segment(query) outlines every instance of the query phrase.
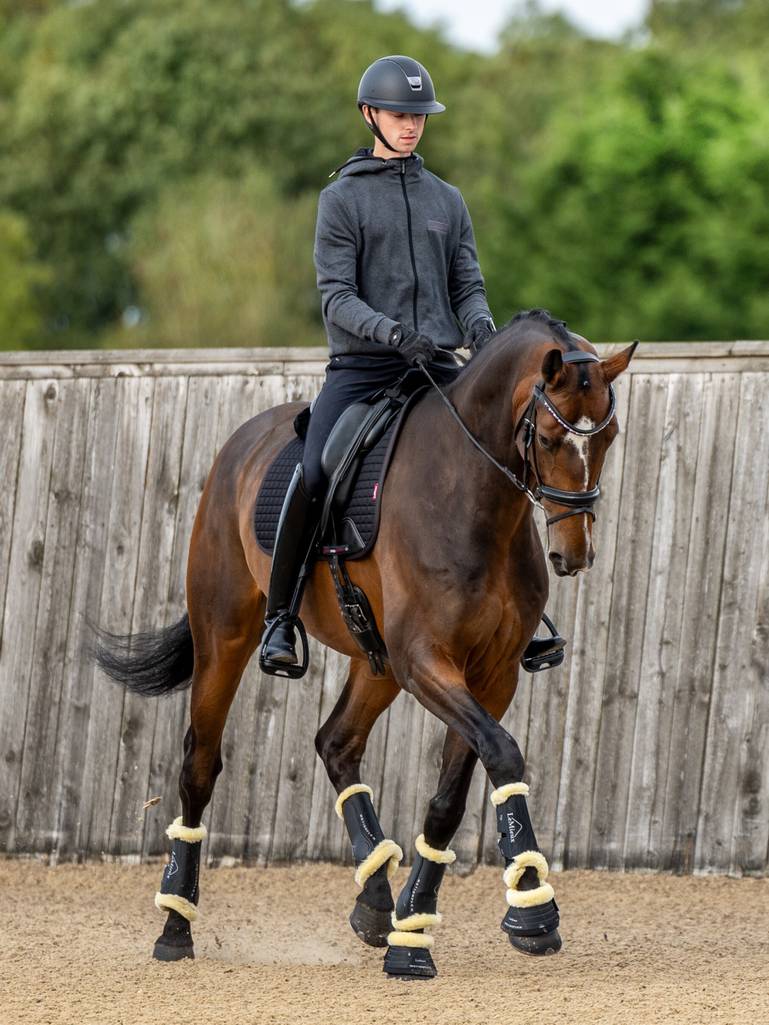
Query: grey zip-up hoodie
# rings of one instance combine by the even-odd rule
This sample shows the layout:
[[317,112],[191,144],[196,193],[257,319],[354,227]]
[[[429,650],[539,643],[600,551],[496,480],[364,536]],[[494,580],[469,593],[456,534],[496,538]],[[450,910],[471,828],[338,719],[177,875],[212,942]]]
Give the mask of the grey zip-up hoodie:
[[361,150],[339,169],[339,177],[320,193],[314,252],[317,280],[331,355],[347,353],[381,353],[396,322],[420,331],[442,348],[459,348],[469,327],[480,317],[491,317],[477,257],[471,219],[459,190],[425,169],[421,158],[416,153],[407,158],[384,159],[371,156],[371,150]]

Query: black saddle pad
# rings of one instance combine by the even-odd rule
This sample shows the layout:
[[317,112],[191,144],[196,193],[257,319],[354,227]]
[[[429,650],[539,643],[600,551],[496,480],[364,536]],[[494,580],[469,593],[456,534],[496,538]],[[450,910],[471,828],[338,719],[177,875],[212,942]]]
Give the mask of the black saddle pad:
[[[403,415],[400,414],[370,451],[364,456],[351,493],[340,518],[350,520],[364,547],[350,551],[346,558],[360,558],[367,554],[373,546],[378,532],[382,487]],[[294,437],[285,446],[270,465],[260,488],[255,505],[254,526],[257,541],[262,550],[269,554],[273,551],[277,526],[285,494],[297,463],[302,461],[304,442],[300,437]]]

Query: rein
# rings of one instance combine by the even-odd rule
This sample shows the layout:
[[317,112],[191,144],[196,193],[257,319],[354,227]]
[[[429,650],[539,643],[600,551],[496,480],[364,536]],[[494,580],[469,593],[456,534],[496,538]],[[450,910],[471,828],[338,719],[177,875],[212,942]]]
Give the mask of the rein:
[[[533,505],[545,511],[541,500],[565,507],[566,511],[545,519],[548,526],[574,515],[586,514],[595,519],[593,507],[600,494],[599,485],[587,491],[570,491],[550,487],[542,482],[536,458],[536,417],[538,404],[542,404],[560,425],[568,432],[581,437],[593,436],[606,428],[613,419],[616,411],[616,398],[613,386],[609,384],[610,402],[608,413],[598,425],[590,428],[581,428],[567,420],[545,392],[545,381],[535,385],[531,399],[514,431],[514,438],[525,428],[523,480],[494,457],[471,432],[452,403],[436,383],[424,364],[420,362],[419,367],[466,436],[480,453],[502,473],[514,487],[526,496]],[[577,350],[562,353],[562,362],[567,363],[600,362],[599,357],[592,353]],[[533,470],[536,485],[533,489],[527,484],[530,464]]]

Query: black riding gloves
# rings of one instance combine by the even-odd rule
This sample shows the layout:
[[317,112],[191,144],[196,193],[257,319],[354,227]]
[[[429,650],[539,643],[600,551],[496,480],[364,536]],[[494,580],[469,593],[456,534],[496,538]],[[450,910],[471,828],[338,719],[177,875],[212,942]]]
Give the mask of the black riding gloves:
[[487,317],[483,317],[476,320],[471,326],[465,339],[465,343],[468,348],[476,352],[480,351],[489,341],[497,330],[492,319]]
[[428,363],[436,356],[437,346],[426,336],[411,329],[406,329],[400,325],[396,325],[389,334],[388,343],[396,349],[411,366]]

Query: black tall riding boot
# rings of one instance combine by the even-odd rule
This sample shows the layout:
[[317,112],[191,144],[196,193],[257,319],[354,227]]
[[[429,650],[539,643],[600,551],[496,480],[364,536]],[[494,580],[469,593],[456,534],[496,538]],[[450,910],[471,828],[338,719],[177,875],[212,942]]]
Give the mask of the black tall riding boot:
[[298,664],[295,630],[301,598],[296,589],[303,587],[304,579],[300,579],[302,568],[310,554],[310,548],[316,528],[320,503],[306,494],[303,484],[302,465],[298,464],[288,488],[279,519],[275,540],[265,620],[265,628],[260,653],[260,666],[264,672],[281,676],[280,666],[292,667]]

